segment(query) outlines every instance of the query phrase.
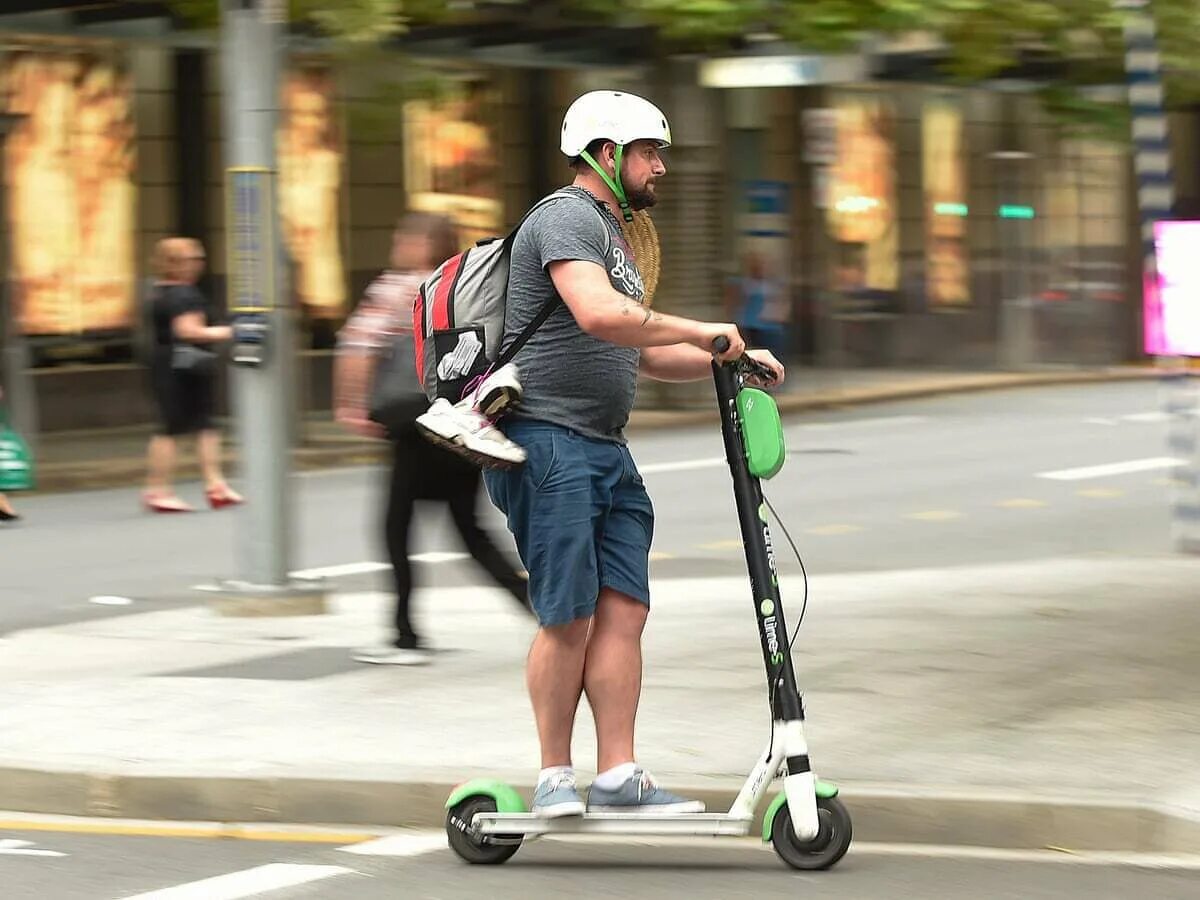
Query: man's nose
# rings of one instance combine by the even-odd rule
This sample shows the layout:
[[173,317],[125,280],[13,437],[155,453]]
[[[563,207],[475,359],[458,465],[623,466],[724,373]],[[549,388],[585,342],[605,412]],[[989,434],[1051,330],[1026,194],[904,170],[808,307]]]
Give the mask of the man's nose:
[[667,173],[665,162],[660,158],[655,160],[652,167],[652,173],[657,177],[661,177]]

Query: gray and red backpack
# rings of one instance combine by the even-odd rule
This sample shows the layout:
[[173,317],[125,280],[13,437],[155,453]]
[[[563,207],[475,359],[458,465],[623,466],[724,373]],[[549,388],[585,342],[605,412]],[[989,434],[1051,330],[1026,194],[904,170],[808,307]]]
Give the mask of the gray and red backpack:
[[558,198],[580,198],[579,194],[559,190],[535,204],[507,237],[483,240],[445,261],[420,285],[413,309],[413,321],[417,375],[429,400],[444,398],[453,403],[459,401],[476,381],[509,362],[550,315],[559,299],[553,296],[515,340],[502,348],[512,244],[522,223],[537,209]]

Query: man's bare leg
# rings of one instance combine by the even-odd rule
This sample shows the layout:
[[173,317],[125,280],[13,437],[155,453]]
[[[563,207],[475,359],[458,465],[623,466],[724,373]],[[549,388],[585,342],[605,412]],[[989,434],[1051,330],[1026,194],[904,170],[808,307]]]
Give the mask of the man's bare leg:
[[600,594],[591,635],[588,641],[582,681],[594,716],[598,744],[597,771],[602,773],[622,764],[634,762],[634,727],[640,695],[642,670],[641,639],[648,613],[646,605],[612,589],[604,588]]
[[576,712],[582,692],[585,655],[587,650],[589,628],[593,620],[589,618],[577,620],[567,625],[540,628],[534,639],[527,660],[527,685],[534,711],[540,742],[543,768],[571,765],[571,740]]

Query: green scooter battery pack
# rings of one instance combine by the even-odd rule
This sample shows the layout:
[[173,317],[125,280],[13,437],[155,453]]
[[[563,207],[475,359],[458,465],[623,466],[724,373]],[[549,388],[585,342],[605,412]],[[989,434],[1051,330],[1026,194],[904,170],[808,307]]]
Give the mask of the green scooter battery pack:
[[780,471],[786,459],[786,451],[782,425],[777,405],[771,395],[756,388],[743,388],[737,395],[737,406],[746,456],[750,473],[761,479],[770,479]]

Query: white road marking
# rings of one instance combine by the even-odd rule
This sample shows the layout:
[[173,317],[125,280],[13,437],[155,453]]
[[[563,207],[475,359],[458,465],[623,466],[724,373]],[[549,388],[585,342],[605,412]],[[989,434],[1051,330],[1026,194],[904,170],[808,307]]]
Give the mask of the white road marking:
[[31,849],[34,845],[30,841],[11,839],[2,839],[0,843],[0,855],[32,856],[37,857],[65,857],[65,853],[51,850]]
[[810,430],[827,430],[841,428],[869,428],[885,426],[891,427],[918,424],[928,421],[928,417],[920,416],[907,416],[876,417],[806,424],[798,426],[793,430],[805,431]]
[[91,597],[88,602],[99,605],[116,606],[125,606],[130,605],[134,602],[131,598],[111,595],[100,595]]
[[[325,566],[290,572],[291,577],[302,579],[336,578],[385,571],[391,568],[390,563],[369,561],[358,562]],[[466,552],[430,551],[424,553],[414,554],[409,557],[411,562],[433,564],[461,561],[470,558]],[[220,584],[198,584],[192,586],[192,590],[215,592],[222,590]]]
[[378,839],[338,848],[342,852],[368,856],[411,857],[442,850],[448,849],[448,841],[444,831],[431,832],[415,831],[411,833],[390,835]]
[[689,460],[661,463],[654,463],[638,467],[642,475],[695,470],[727,466],[725,457],[713,458]]
[[1200,854],[1179,853],[1175,854],[1119,851],[1075,851],[1063,848],[1024,849],[993,848],[989,847],[859,842],[855,841],[852,852],[858,854],[982,860],[1102,866],[1200,870]]
[[292,577],[303,579],[332,578],[369,573],[390,569],[390,563],[364,561],[360,562],[326,566],[291,572]]
[[1166,412],[1157,411],[1144,413],[1126,415],[1120,418],[1124,421],[1139,423],[1158,423],[1168,421],[1170,417]]
[[[892,416],[806,424],[788,429],[792,433],[833,430],[845,428],[866,428],[917,424],[927,421],[927,417],[917,416]],[[729,465],[724,456],[708,458],[654,463],[639,466],[639,471],[644,475],[690,471],[712,468],[720,468]]]
[[[294,571],[289,574],[293,577],[303,579],[336,578],[385,571],[391,568],[390,563],[374,561],[361,561],[351,563],[339,564]],[[464,552],[430,551],[411,555],[410,561],[419,563],[436,564],[466,560],[470,556]],[[197,585],[198,589],[213,589],[212,586],[201,588]]]
[[[928,844],[869,842],[855,841],[851,852],[856,855],[896,856],[1098,866],[1200,870],[1200,853],[1155,853],[1120,851],[1075,851],[1065,848],[1020,849]],[[445,831],[430,829],[395,835],[338,849],[362,855],[398,856],[417,856],[447,848]],[[628,836],[604,834],[586,835],[550,835],[546,840],[557,843],[635,847],[713,847],[712,839],[678,835],[648,836]],[[762,842],[760,837],[753,836],[725,839],[722,846],[771,853],[770,845]]]
[[[469,554],[462,552],[431,551],[424,553],[416,554],[410,556],[410,561],[415,562],[432,564],[465,560],[469,558]],[[390,563],[383,566],[390,569]]]
[[1177,458],[1167,457],[1155,457],[1108,464],[1037,473],[1037,477],[1051,480],[1076,481],[1171,468],[1184,465],[1185,461]]
[[123,900],[236,900],[268,892],[322,880],[341,875],[355,873],[354,869],[338,866],[287,864],[274,863],[128,897]]

